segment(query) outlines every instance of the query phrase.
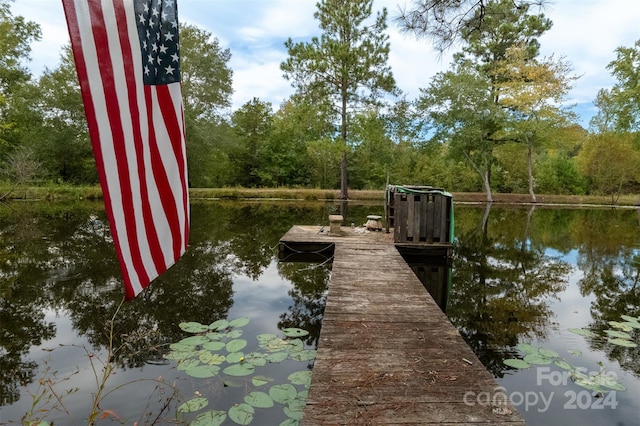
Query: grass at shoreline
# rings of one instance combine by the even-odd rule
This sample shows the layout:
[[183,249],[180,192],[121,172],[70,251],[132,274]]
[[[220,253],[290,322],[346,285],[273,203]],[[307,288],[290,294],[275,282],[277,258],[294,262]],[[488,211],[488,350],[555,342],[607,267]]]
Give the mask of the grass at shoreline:
[[[339,200],[339,190],[277,188],[235,188],[191,188],[189,192],[191,200],[303,200],[308,201]],[[97,200],[102,199],[102,193],[99,186],[91,186],[49,185],[40,187],[25,187],[17,189],[8,195],[7,199],[56,201]],[[597,205],[608,206],[612,205],[611,196],[537,195],[537,205],[557,204],[566,205]],[[349,201],[384,201],[384,190],[349,190]],[[493,193],[494,204],[531,204],[529,194],[509,194]],[[485,193],[453,193],[455,202],[476,203],[484,203],[486,199]],[[637,206],[640,202],[640,196],[634,194],[622,195],[615,205],[620,206]],[[8,186],[0,185],[0,195],[10,192]]]

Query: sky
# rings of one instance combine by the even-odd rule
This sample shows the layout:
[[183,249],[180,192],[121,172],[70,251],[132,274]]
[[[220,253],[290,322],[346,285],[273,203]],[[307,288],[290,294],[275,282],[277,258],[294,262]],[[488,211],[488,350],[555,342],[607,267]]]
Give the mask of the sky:
[[[282,75],[280,64],[288,58],[284,43],[290,37],[296,42],[307,41],[320,33],[318,23],[313,17],[316,7],[316,0],[178,0],[179,20],[206,30],[219,40],[222,48],[229,48],[232,56],[229,65],[233,71],[232,111],[255,97],[271,103],[276,108],[294,92],[290,84]],[[640,6],[637,0],[552,0],[540,11],[553,21],[553,27],[540,38],[542,57],[562,58],[572,65],[574,75],[579,77],[566,99],[580,118],[580,124],[586,127],[590,119],[596,112],[593,102],[600,88],[611,88],[615,81],[606,67],[616,57],[615,49],[619,47],[632,47],[640,37]],[[435,73],[449,69],[452,55],[456,50],[456,46],[441,54],[435,50],[429,40],[416,38],[401,31],[394,21],[400,10],[411,5],[411,1],[397,0],[374,0],[374,13],[385,6],[389,13],[388,26],[391,48],[389,62],[398,86],[410,101],[418,96],[420,88],[427,87]],[[15,0],[11,7],[13,16],[20,15],[41,25],[42,40],[33,44],[30,67],[35,77],[39,76],[45,68],[54,69],[59,63],[61,47],[69,42],[65,19],[60,0]]]

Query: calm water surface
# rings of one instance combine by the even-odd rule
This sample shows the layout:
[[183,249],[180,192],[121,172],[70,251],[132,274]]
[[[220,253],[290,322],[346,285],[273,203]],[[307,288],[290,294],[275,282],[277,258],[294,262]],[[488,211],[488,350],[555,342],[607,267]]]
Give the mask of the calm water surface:
[[[572,328],[586,328],[599,335],[623,315],[639,316],[640,229],[637,211],[630,209],[511,209],[456,205],[456,249],[446,305],[447,315],[502,387],[495,392],[508,395],[530,425],[640,425],[640,358],[638,349],[614,345],[599,337],[584,337],[568,331]],[[100,424],[185,424],[198,414],[175,413],[178,405],[197,394],[208,398],[210,409],[226,410],[241,401],[253,387],[227,388],[220,377],[194,379],[175,369],[175,362],[164,358],[168,345],[188,336],[177,324],[195,320],[207,325],[219,319],[250,318],[242,337],[248,341],[247,353],[257,349],[256,336],[265,333],[281,334],[284,327],[299,327],[311,332],[304,340],[305,348],[316,348],[331,266],[277,261],[277,241],[293,224],[327,224],[327,216],[339,208],[331,203],[275,203],[205,202],[192,204],[191,246],[183,259],[133,301],[124,304],[113,320],[116,370],[107,383]],[[94,368],[99,374],[109,343],[111,321],[123,297],[116,258],[101,205],[11,204],[15,211],[0,209],[0,373],[0,423],[19,423],[26,413],[33,412],[57,424],[85,424],[97,386]],[[599,396],[575,384],[554,364],[515,370],[502,362],[507,358],[522,358],[525,354],[515,346],[521,342],[552,350],[575,366],[614,375],[627,389]],[[312,368],[312,362],[286,361],[255,370],[283,384],[290,373]],[[346,221],[361,225],[369,214],[383,215],[383,207],[376,205],[349,205]],[[287,418],[281,407],[257,410],[253,424],[278,425]],[[466,403],[485,404],[487,395],[469,395]],[[50,385],[63,403],[51,399]],[[640,344],[639,332],[634,329],[631,333]]]

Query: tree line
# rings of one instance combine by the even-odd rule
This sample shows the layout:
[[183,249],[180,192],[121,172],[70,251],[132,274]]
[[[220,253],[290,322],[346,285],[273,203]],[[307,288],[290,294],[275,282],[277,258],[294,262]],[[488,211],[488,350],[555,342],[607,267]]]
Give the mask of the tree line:
[[[233,72],[229,65],[232,52],[207,31],[192,25],[181,25],[181,64],[190,187],[223,187],[227,186],[340,188],[342,198],[348,198],[348,189],[383,189],[386,183],[431,185],[458,192],[484,192],[489,202],[493,192],[529,193],[533,202],[537,194],[609,194],[614,202],[620,194],[640,191],[640,39],[632,46],[616,48],[614,60],[606,66],[616,81],[612,88],[600,90],[594,102],[598,112],[585,130],[565,101],[576,77],[565,58],[540,57],[539,37],[552,27],[552,21],[536,8],[537,1],[492,0],[453,2],[434,0],[418,2],[393,23],[444,50],[456,39],[461,46],[448,69],[426,81],[417,98],[411,100],[397,88],[389,63],[388,10],[373,11],[373,0],[320,0],[315,13],[322,35],[303,42],[286,41],[288,57],[280,66],[284,76],[296,90],[278,106],[255,97],[232,112],[231,103]],[[34,77],[28,67],[32,43],[41,39],[40,25],[11,13],[12,0],[0,0],[0,168],[4,182],[10,186],[47,182],[91,185],[98,182],[71,50],[64,46],[58,65]]]

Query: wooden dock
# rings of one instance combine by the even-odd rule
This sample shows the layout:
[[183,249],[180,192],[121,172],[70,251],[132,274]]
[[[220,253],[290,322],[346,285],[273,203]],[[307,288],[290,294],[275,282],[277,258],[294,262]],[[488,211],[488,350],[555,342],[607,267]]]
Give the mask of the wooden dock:
[[[491,425],[525,425],[524,421],[516,409],[500,396],[497,382],[481,363],[459,333],[436,304],[395,247],[390,234],[375,232],[358,234],[349,228],[343,228],[343,236],[331,237],[320,231],[320,227],[294,226],[280,241],[280,250],[320,249],[332,244],[334,252],[332,273],[309,394],[302,425],[386,425],[390,424]],[[497,405],[486,404],[491,397]]]

